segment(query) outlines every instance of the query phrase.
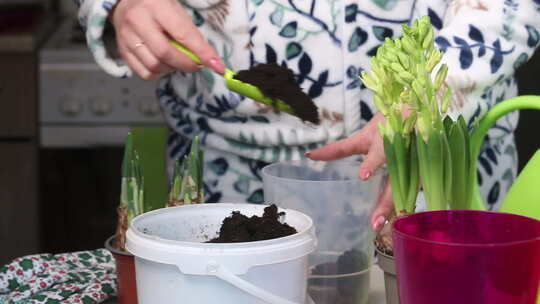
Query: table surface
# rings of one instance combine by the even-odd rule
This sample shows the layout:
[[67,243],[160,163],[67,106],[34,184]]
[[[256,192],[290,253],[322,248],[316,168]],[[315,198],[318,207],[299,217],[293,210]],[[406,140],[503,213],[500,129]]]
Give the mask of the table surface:
[[[385,294],[384,281],[384,275],[381,269],[377,265],[373,265],[371,272],[370,289],[370,295],[368,304],[386,304]],[[117,304],[116,299],[111,299],[103,304]]]

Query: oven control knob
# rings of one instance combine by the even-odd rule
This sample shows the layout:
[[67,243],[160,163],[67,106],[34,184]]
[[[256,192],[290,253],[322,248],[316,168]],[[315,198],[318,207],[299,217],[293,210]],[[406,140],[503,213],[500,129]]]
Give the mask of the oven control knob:
[[90,107],[92,112],[97,116],[105,116],[111,113],[112,111],[112,104],[108,101],[104,99],[99,98],[95,98],[91,100]]
[[73,117],[78,115],[82,112],[82,108],[83,108],[81,103],[69,97],[63,97],[62,100],[59,105],[60,111],[63,115]]
[[138,103],[138,106],[140,113],[147,117],[152,117],[157,115],[160,113],[160,109],[158,104],[156,100],[151,98],[145,98]]

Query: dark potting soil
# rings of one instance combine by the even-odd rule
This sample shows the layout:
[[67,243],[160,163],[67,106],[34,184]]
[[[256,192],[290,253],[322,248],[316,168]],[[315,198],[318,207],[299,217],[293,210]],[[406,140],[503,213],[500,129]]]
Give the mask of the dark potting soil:
[[[332,276],[328,278],[311,278],[308,283],[310,294],[314,299],[316,303],[318,298],[321,302],[336,303],[340,304],[345,303],[357,303],[362,298],[367,296],[369,284],[369,272],[355,274],[367,270],[368,264],[368,258],[363,252],[353,249],[345,252],[339,256],[336,262],[325,263],[315,266],[312,270],[311,275]],[[336,279],[336,275],[344,275]]]
[[337,262],[325,263],[317,265],[312,271],[312,274],[317,275],[325,275],[348,274],[358,272],[366,269],[368,260],[364,253],[355,249],[351,249],[342,253],[338,258]]
[[296,116],[305,121],[311,122],[318,125],[320,121],[317,107],[309,96],[303,92],[296,82],[293,72],[289,69],[275,64],[260,64],[254,66],[247,70],[242,70],[237,73],[234,78],[243,82],[251,84],[259,88],[263,94],[272,99],[278,99],[283,101],[289,105],[293,110]]
[[297,233],[296,229],[285,223],[281,223],[279,219],[286,214],[283,211],[278,213],[278,209],[276,205],[270,205],[264,209],[264,213],[262,217],[256,215],[249,217],[242,214],[238,211],[234,211],[231,215],[223,220],[218,237],[207,242],[210,243],[224,243],[247,242],[266,240],[288,236]]

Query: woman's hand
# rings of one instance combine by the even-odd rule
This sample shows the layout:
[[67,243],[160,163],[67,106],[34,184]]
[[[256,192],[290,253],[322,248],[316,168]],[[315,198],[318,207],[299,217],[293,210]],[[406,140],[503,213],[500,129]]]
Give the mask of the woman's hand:
[[200,58],[205,66],[223,75],[225,68],[218,54],[204,38],[193,23],[191,18],[177,0],[120,0],[112,13],[112,22],[116,30],[117,42],[120,54],[137,75],[144,79],[153,79],[170,72],[177,70],[188,72],[199,71],[202,67],[196,64],[170,44],[170,40],[174,39],[188,48]]
[[[381,113],[377,113],[368,123],[368,124],[357,133],[345,139],[337,141],[315,150],[306,153],[307,157],[314,160],[335,160],[357,154],[364,154],[366,156],[359,170],[359,177],[363,180],[367,180],[378,169],[385,163],[385,158],[383,140],[379,133],[377,124],[385,119]],[[393,211],[393,205],[391,188],[389,183],[386,183],[385,188],[379,198],[377,206],[374,211],[371,218],[372,230],[379,231]]]

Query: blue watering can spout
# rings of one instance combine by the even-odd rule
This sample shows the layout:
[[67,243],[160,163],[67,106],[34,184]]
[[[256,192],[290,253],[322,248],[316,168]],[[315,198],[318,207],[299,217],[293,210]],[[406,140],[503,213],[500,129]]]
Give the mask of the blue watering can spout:
[[[504,201],[500,211],[518,214],[538,219],[540,220],[540,150],[538,150],[515,180]],[[473,131],[471,141],[471,154],[473,157],[473,163],[470,170],[476,170],[477,166],[476,162],[478,158],[483,140],[487,132],[495,123],[498,119],[512,111],[524,109],[533,109],[540,110],[540,96],[532,96],[521,96],[506,100],[498,104],[491,109],[486,114],[480,121],[476,129]],[[481,196],[475,172],[473,172],[475,184],[474,196],[472,202],[471,209],[485,210],[485,205]]]

